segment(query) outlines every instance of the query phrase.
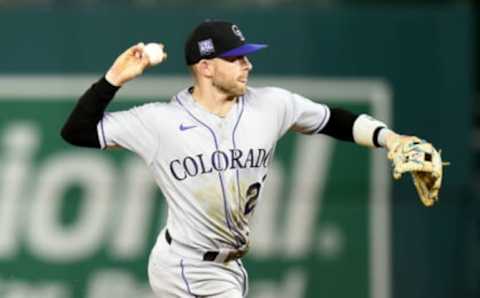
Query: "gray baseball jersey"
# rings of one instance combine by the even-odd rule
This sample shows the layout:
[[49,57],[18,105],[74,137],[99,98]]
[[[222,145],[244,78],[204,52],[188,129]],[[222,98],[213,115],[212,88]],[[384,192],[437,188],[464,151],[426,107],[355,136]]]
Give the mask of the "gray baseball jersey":
[[107,113],[98,125],[98,133],[102,147],[117,145],[135,152],[146,162],[165,197],[168,205],[167,227],[177,242],[184,246],[203,250],[232,249],[249,246],[249,219],[260,196],[274,152],[276,143],[289,129],[306,134],[315,134],[322,130],[329,119],[330,111],[326,105],[315,103],[301,96],[282,89],[269,87],[265,88],[248,88],[244,96],[240,96],[226,117],[220,117],[207,111],[194,100],[188,89],[181,91],[168,102],[146,104],[126,111]]

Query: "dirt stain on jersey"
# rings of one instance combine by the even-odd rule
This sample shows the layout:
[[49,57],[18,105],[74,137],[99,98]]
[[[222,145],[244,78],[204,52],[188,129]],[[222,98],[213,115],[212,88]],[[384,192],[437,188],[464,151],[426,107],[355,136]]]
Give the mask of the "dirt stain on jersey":
[[198,200],[199,204],[204,211],[207,219],[211,222],[211,227],[218,233],[227,239],[233,240],[231,232],[226,224],[225,215],[225,209],[223,195],[220,187],[217,183],[213,183],[205,186],[199,190],[194,193],[196,199]]
[[[234,240],[232,230],[235,230],[237,235],[239,231],[242,238],[248,238],[248,221],[243,212],[245,201],[245,196],[239,196],[236,179],[229,179],[226,189],[226,196],[228,207],[229,224],[227,221],[225,211],[226,211],[225,200],[221,187],[218,183],[213,183],[206,185],[194,193],[195,196],[205,213],[213,228],[217,233],[228,239]],[[246,186],[241,184],[240,188],[241,190],[240,194],[244,193]]]

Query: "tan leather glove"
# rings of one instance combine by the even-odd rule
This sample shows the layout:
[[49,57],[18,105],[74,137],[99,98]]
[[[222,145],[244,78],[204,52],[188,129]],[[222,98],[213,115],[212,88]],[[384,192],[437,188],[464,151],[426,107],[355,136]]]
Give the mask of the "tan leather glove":
[[443,171],[443,166],[449,163],[443,163],[440,152],[435,149],[433,145],[416,137],[398,137],[392,144],[388,153],[388,159],[392,160],[393,168],[393,178],[400,179],[403,173],[410,172],[415,186],[422,202],[425,206],[429,207],[438,201],[438,196],[442,181]]

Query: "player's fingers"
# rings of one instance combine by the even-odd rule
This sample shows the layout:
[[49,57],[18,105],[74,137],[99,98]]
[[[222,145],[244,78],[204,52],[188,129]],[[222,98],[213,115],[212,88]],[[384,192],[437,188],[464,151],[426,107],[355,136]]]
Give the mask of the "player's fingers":
[[150,60],[148,56],[149,55],[143,55],[140,60],[141,64],[144,69],[150,66],[151,66]]
[[140,42],[136,44],[129,47],[126,51],[127,52],[132,53],[139,50],[140,48],[141,50],[144,46],[143,42]]
[[130,52],[135,58],[140,59],[144,56],[143,51],[145,46],[143,42],[140,42],[133,46],[129,49]]
[[141,55],[137,57],[139,62],[140,62],[140,67],[141,65],[142,70],[151,66],[151,63],[148,54],[143,51],[143,48],[141,54]]

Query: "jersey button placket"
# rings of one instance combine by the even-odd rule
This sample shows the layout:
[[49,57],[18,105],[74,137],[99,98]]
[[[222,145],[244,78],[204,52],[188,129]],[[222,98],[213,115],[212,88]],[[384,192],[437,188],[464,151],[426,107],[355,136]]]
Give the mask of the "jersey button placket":
[[[233,226],[234,233],[237,240],[237,244],[241,244],[241,240],[240,232],[238,232],[239,226],[238,220],[234,220],[234,215],[239,207],[235,199],[236,197],[236,188],[233,194],[231,190],[230,185],[235,178],[235,171],[228,170],[231,165],[227,165],[229,166],[221,174],[225,182],[227,200],[228,204],[228,210],[231,223]],[[220,150],[224,152],[228,155],[230,151],[233,147],[232,139],[232,129],[233,129],[227,119],[220,119],[217,123],[218,134],[220,139],[219,144]]]
[[223,149],[227,149],[229,136],[228,125],[226,121],[227,120],[221,119],[219,122],[217,127],[218,127],[221,143],[222,150]]

